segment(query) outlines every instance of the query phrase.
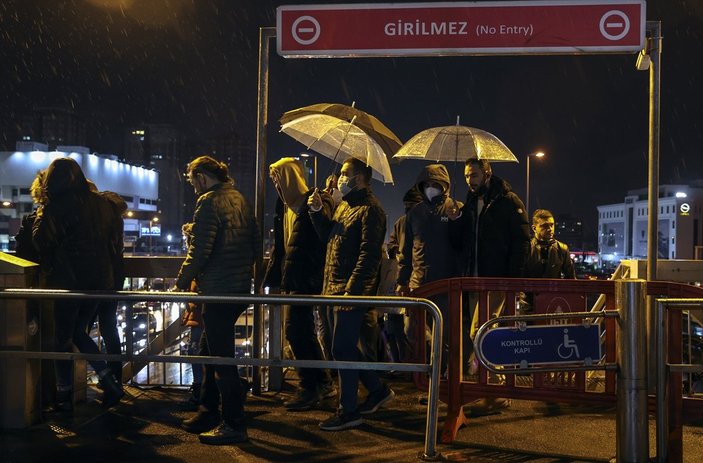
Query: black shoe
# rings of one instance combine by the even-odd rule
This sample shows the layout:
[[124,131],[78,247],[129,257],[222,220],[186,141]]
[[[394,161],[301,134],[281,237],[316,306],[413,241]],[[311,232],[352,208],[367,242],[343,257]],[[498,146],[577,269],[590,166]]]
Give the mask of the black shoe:
[[247,441],[248,437],[246,429],[244,426],[232,427],[222,421],[218,426],[206,432],[200,433],[198,437],[201,443],[212,445],[221,445],[241,443]]
[[219,412],[215,411],[209,411],[200,409],[197,414],[190,418],[185,420],[181,423],[181,427],[188,432],[196,434],[203,433],[216,427],[221,421]]
[[344,413],[339,409],[336,414],[319,424],[319,428],[325,431],[337,431],[357,427],[361,425],[363,421],[360,413],[356,411],[348,414]]
[[201,403],[200,399],[201,385],[200,383],[193,383],[190,389],[190,393],[188,397],[180,403],[181,409],[188,411],[197,411]]
[[302,411],[311,409],[320,399],[317,390],[311,391],[302,389],[298,389],[292,398],[284,403],[285,408],[290,411]]
[[102,405],[105,409],[116,405],[125,394],[121,384],[116,379],[111,373],[110,375],[106,376],[100,380],[100,384],[103,390],[103,396]]
[[51,411],[59,413],[69,413],[73,412],[72,390],[67,390],[65,391],[57,391],[56,393],[55,402]]
[[335,398],[337,395],[337,390],[333,382],[330,382],[322,384],[318,389],[318,393],[321,400],[331,398]]
[[389,386],[386,385],[379,391],[369,394],[363,404],[360,405],[358,410],[361,415],[368,415],[374,413],[382,406],[391,400],[392,400],[395,395],[394,391]]

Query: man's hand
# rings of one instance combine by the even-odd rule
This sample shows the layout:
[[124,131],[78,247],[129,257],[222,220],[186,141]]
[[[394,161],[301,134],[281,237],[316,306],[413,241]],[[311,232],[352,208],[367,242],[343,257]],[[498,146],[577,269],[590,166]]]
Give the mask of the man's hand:
[[307,203],[311,211],[316,212],[320,211],[322,208],[322,201],[319,192],[316,187],[314,191],[308,198]]
[[410,296],[411,292],[411,291],[408,285],[399,285],[401,284],[397,285],[395,290],[396,294],[397,295],[403,297]]
[[449,219],[453,221],[458,219],[461,215],[458,205],[456,201],[457,200],[452,199],[452,203],[449,207],[447,211],[447,215]]

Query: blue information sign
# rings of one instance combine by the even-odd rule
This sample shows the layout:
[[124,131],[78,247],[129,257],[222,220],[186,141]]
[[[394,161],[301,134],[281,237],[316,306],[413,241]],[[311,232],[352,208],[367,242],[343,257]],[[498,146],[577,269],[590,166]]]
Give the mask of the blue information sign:
[[496,366],[511,366],[526,367],[531,364],[580,364],[591,365],[599,362],[601,357],[600,327],[596,324],[588,326],[567,324],[569,325],[547,325],[515,327],[501,327],[492,329],[485,334],[480,341],[480,349],[487,362]]

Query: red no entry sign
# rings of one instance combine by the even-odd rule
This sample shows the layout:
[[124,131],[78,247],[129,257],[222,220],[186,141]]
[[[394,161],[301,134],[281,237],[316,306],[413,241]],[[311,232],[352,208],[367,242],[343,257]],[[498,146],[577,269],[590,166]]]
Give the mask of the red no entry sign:
[[278,54],[287,57],[345,57],[368,56],[458,55],[505,54],[563,54],[637,52],[645,46],[645,0],[582,0],[578,1],[472,2],[317,5],[282,6],[277,9],[277,38]]

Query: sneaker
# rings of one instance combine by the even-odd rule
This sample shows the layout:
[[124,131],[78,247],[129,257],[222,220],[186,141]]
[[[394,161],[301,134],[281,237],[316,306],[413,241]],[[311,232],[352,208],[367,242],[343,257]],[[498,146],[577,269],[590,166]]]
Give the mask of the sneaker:
[[320,397],[316,390],[311,392],[310,390],[298,389],[293,397],[284,403],[285,408],[290,411],[300,411],[309,410],[319,401]]
[[206,432],[200,433],[198,437],[201,443],[212,445],[223,445],[240,443],[248,441],[248,437],[246,429],[244,426],[232,427],[222,421],[218,426]]
[[213,411],[201,410],[192,417],[183,421],[180,426],[189,433],[199,434],[211,430],[218,425],[221,421],[219,412]]
[[333,382],[329,382],[324,384],[319,387],[318,391],[320,400],[331,398],[335,398],[337,395],[337,390]]
[[394,391],[389,386],[385,385],[380,391],[369,394],[363,404],[361,404],[358,410],[361,415],[368,415],[374,413],[382,406],[391,400],[392,400],[395,395]]
[[362,417],[358,411],[347,414],[337,410],[337,413],[323,422],[319,423],[319,428],[325,431],[337,431],[357,427],[362,424]]
[[482,399],[478,399],[470,403],[465,406],[465,411],[468,411],[471,416],[475,417],[489,415],[497,413],[501,410],[510,407],[511,403],[511,399],[501,398],[484,398]]

